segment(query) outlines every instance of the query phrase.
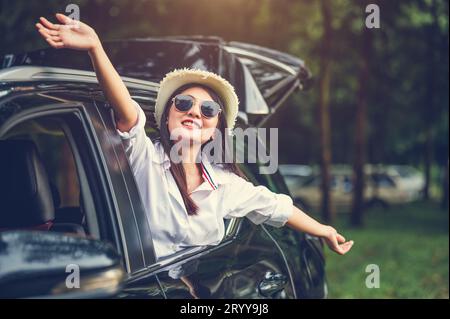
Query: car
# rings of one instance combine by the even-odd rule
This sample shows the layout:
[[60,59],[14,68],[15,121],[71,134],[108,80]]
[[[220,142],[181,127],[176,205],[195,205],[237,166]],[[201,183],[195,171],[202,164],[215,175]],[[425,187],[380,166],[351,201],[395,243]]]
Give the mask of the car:
[[308,165],[288,164],[280,164],[279,167],[280,172],[284,177],[289,190],[295,190],[303,184],[316,170],[316,169]]
[[387,165],[378,167],[378,170],[380,170],[385,174],[389,175],[394,181],[398,188],[404,189],[407,193],[408,200],[413,201],[418,199],[422,196],[425,183],[424,175],[419,170],[414,167],[410,165]]
[[[245,218],[227,220],[225,237],[218,245],[189,247],[173,255],[157,260],[153,251],[152,236],[141,199],[121,140],[116,131],[111,109],[99,86],[86,54],[73,51],[44,49],[28,53],[4,56],[0,76],[0,298],[150,298],[157,299],[180,298],[260,298],[267,299],[324,298],[327,294],[323,245],[321,239],[283,227],[279,229],[254,224]],[[279,107],[289,94],[307,86],[309,74],[302,61],[287,54],[249,44],[226,42],[218,38],[204,37],[170,37],[106,42],[105,47],[134,99],[139,102],[147,116],[146,130],[152,139],[158,135],[152,114],[159,81],[165,73],[174,67],[196,67],[210,70],[225,76],[235,85],[241,104],[238,121],[241,127],[259,126]],[[242,169],[252,182],[265,185],[273,191],[289,193],[282,176],[277,172],[271,175],[259,174],[259,163],[241,164]]]
[[[385,209],[392,205],[405,204],[415,200],[420,192],[416,184],[409,186],[407,180],[401,178],[395,169],[389,166],[371,165],[365,165],[364,169],[365,173],[365,180],[364,199],[366,207],[371,207],[378,206]],[[352,168],[348,165],[333,165],[331,168],[331,181],[330,185],[331,195],[331,204],[335,212],[347,213],[351,211],[353,196],[353,175]],[[310,177],[306,179],[300,184],[295,184],[290,187],[290,191],[294,199],[302,204],[305,209],[319,212],[321,205],[321,176],[319,170],[314,170]]]

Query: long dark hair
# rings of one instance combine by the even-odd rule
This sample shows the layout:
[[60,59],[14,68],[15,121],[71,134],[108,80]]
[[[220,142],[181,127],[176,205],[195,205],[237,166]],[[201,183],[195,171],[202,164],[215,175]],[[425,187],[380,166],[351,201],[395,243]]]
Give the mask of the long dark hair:
[[[170,155],[170,150],[174,143],[170,138],[170,133],[168,128],[167,121],[173,97],[192,87],[200,87],[207,91],[214,101],[218,103],[224,112],[219,113],[218,123],[217,127],[222,135],[222,162],[223,168],[236,174],[241,177],[246,178],[235,162],[230,163],[226,163],[225,158],[225,143],[227,123],[224,114],[226,110],[222,101],[216,92],[209,87],[205,85],[197,83],[189,83],[175,90],[167,102],[161,119],[160,128],[160,140],[164,150],[167,155]],[[170,159],[171,163],[170,170],[178,186],[186,208],[189,215],[196,215],[198,211],[198,207],[189,194],[187,188],[186,174],[182,163],[175,163]],[[210,140],[202,145],[202,149],[209,143],[212,141]],[[197,163],[197,167],[201,170],[201,163]]]

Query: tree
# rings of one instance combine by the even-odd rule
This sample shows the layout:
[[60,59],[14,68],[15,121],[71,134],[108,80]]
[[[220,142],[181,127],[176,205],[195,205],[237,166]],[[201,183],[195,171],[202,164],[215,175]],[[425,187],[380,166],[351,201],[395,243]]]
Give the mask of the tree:
[[427,46],[427,53],[428,61],[427,65],[429,74],[426,88],[425,103],[422,104],[425,123],[424,164],[425,174],[425,183],[423,191],[424,200],[429,200],[430,196],[431,172],[431,167],[433,160],[433,151],[434,129],[433,127],[437,116],[436,107],[436,81],[435,77],[436,69],[438,65],[436,55],[439,54],[438,49],[439,45],[436,41],[439,35],[438,17],[436,0],[432,0],[431,5],[429,9],[432,17],[432,21],[430,25],[425,26],[425,30],[424,35],[426,36]]
[[[364,195],[364,188],[365,184],[364,177],[364,167],[366,156],[367,108],[368,95],[370,75],[370,63],[372,47],[372,31],[365,27],[363,27],[360,51],[361,51],[359,77],[359,84],[357,95],[355,134],[355,149],[353,169],[353,199],[351,217],[351,224],[354,226],[361,226],[363,223]],[[364,8],[367,6],[364,0],[362,3]]]
[[330,0],[321,0],[321,8],[323,24],[323,34],[320,53],[320,68],[319,91],[319,99],[318,116],[320,140],[320,157],[321,179],[321,196],[322,194],[321,207],[322,215],[325,222],[330,223],[334,218],[334,212],[331,207],[330,184],[331,151],[330,138],[330,120],[329,115],[330,93],[331,63],[330,55],[332,48],[332,34],[331,17]]

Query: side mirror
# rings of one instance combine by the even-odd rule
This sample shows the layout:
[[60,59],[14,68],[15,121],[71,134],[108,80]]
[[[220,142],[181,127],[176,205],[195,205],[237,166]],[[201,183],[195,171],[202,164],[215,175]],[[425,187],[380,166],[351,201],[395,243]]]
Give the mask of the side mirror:
[[120,292],[122,280],[126,276],[121,264],[121,259],[112,246],[98,240],[83,238],[55,232],[17,231],[0,232],[0,298],[101,298],[110,297]]

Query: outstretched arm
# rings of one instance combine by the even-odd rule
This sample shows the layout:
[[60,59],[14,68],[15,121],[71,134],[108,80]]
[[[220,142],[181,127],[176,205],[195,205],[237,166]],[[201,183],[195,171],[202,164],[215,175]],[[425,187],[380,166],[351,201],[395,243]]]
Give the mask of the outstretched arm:
[[347,253],[352,247],[354,242],[350,241],[346,242],[344,237],[338,233],[333,227],[321,224],[314,219],[309,216],[296,207],[294,205],[294,211],[287,221],[287,225],[292,228],[315,236],[324,238],[329,248],[339,254],[343,255]]
[[128,132],[136,123],[138,115],[130,95],[122,80],[107,56],[95,31],[88,25],[80,21],[76,21],[62,14],[56,14],[56,18],[62,24],[55,24],[42,17],[36,25],[40,33],[51,46],[57,49],[66,48],[87,51],[89,54],[100,85],[108,100],[114,108],[117,128],[123,132]]
[[250,182],[233,173],[221,171],[224,180],[228,181],[225,185],[225,191],[224,203],[226,203],[224,218],[241,217],[245,216],[256,224],[265,223],[275,227],[279,227],[286,225],[296,230],[310,234],[314,236],[323,237],[330,249],[342,255],[348,252],[353,245],[353,241],[345,242],[345,238],[336,231],[333,227],[321,224],[309,216],[293,205],[292,199],[287,195],[274,193],[264,186],[255,186]]

